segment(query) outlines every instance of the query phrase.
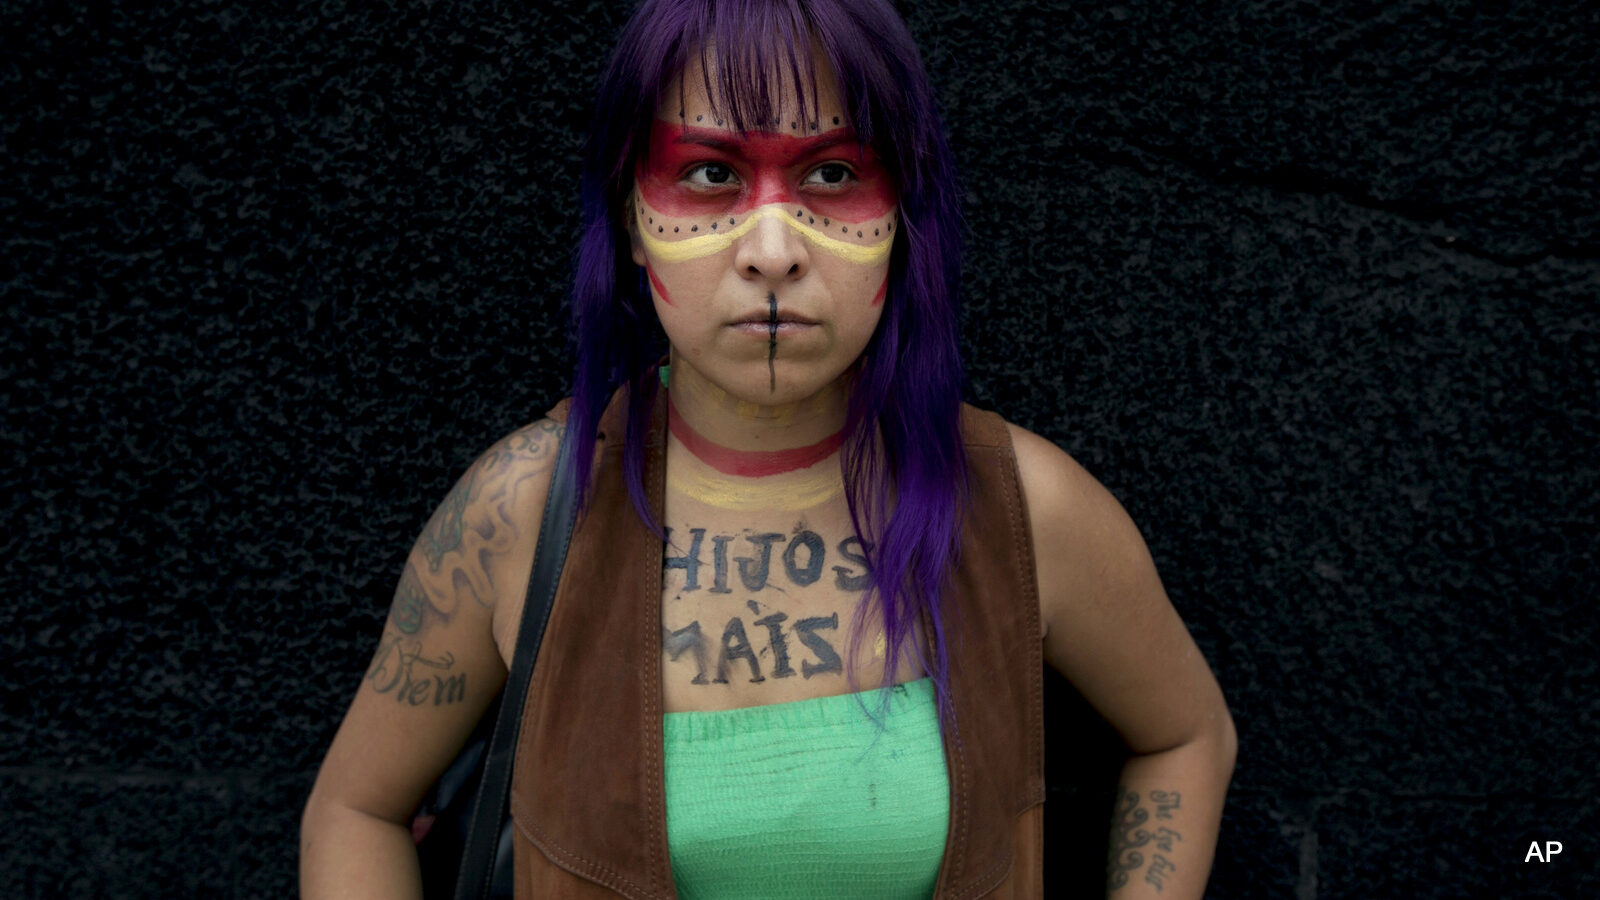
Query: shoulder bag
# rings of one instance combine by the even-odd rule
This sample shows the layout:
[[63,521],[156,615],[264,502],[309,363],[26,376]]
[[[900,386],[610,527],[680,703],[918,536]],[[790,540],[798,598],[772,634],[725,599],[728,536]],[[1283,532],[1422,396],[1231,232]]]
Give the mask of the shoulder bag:
[[565,478],[570,442],[562,439],[544,512],[511,668],[501,694],[485,712],[465,747],[434,785],[414,816],[412,826],[427,900],[479,900],[513,897],[513,826],[507,807],[515,750],[530,679],[569,546],[575,518],[575,493]]

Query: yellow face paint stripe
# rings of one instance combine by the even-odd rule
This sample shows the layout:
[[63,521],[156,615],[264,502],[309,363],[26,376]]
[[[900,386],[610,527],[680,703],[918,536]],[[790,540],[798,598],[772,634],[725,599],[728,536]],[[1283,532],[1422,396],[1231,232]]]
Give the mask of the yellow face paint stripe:
[[726,231],[678,241],[663,240],[641,229],[640,237],[646,248],[647,253],[666,262],[680,262],[712,255],[725,249],[740,237],[752,230],[766,210],[761,210],[745,219],[743,223]]
[[770,205],[750,214],[744,222],[727,231],[676,241],[664,240],[641,229],[639,236],[649,254],[666,262],[680,262],[705,257],[722,251],[751,230],[762,218],[778,217],[816,248],[858,264],[878,264],[887,259],[892,249],[893,235],[873,244],[860,245],[833,238],[787,214],[784,206]]
[[798,232],[812,245],[842,258],[850,262],[860,264],[877,264],[887,260],[891,252],[893,239],[892,235],[874,244],[868,245],[860,245],[830,237],[814,228],[774,210],[790,227]]

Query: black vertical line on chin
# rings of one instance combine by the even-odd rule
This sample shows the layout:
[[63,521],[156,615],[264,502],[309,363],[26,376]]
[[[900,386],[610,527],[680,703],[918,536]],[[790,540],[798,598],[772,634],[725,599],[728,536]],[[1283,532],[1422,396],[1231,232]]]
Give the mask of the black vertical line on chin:
[[769,304],[769,393],[775,393],[775,357],[777,346],[777,332],[779,323],[776,298],[775,293],[769,292],[768,300]]

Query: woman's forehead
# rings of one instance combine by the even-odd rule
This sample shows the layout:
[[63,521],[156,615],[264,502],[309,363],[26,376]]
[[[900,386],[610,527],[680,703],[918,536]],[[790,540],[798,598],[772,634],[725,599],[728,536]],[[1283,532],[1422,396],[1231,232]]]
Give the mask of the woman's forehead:
[[780,65],[771,67],[764,78],[757,79],[753,73],[740,73],[731,89],[740,96],[732,99],[725,94],[728,88],[714,53],[708,53],[703,66],[697,58],[681,74],[666,85],[656,117],[661,120],[689,126],[735,129],[735,107],[741,110],[747,129],[798,134],[817,134],[848,125],[831,66],[822,54],[814,53],[809,74],[799,66]]

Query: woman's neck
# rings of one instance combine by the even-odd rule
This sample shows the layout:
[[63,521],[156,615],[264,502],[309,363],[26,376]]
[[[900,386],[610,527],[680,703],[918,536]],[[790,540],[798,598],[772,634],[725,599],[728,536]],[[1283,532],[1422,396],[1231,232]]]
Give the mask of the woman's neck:
[[668,403],[669,430],[674,438],[702,463],[723,474],[745,478],[759,478],[783,474],[815,466],[836,454],[842,442],[842,433],[836,432],[810,445],[774,450],[742,450],[715,442],[689,425],[678,411],[669,394]]
[[715,386],[686,367],[673,366],[667,377],[671,432],[699,461],[725,474],[746,477],[764,477],[814,465],[836,453],[846,419],[849,372],[809,397],[780,405],[762,405],[740,399]]
[[730,509],[806,509],[837,496],[842,487],[838,458],[846,412],[848,375],[805,400],[767,407],[733,397],[685,368],[673,367],[668,376],[669,443],[676,459],[669,463],[669,482],[681,493],[709,506]]

